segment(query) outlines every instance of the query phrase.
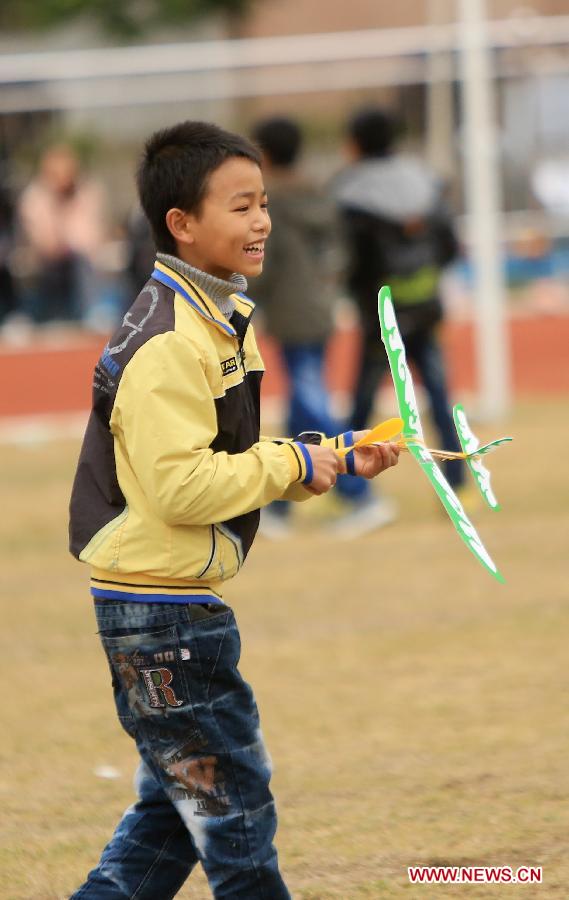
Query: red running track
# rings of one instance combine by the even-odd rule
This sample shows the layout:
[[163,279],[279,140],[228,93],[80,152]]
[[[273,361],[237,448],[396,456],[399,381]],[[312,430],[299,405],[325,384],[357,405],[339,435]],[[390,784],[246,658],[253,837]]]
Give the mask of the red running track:
[[[50,413],[61,414],[85,411],[90,405],[91,372],[104,342],[103,338],[82,334],[62,337],[56,345],[41,337],[23,348],[0,344],[0,417],[17,417]],[[569,316],[538,316],[512,319],[509,323],[513,388],[516,396],[569,394]],[[472,323],[450,322],[444,325],[443,338],[452,393],[474,392],[476,380],[476,370]],[[358,334],[354,329],[335,333],[330,345],[327,372],[331,390],[348,390],[354,378],[358,349]],[[275,347],[269,339],[260,340],[267,370],[264,385],[265,397],[278,396],[287,388]]]

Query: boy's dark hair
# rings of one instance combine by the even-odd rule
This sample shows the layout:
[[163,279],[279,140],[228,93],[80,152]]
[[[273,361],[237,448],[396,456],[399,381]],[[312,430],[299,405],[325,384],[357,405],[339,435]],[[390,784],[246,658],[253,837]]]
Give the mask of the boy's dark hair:
[[252,136],[272,165],[284,167],[290,167],[296,162],[302,145],[302,132],[297,123],[291,119],[284,117],[273,117],[257,122],[252,131]]
[[381,157],[387,155],[391,150],[399,132],[399,123],[395,115],[376,107],[366,107],[359,110],[348,123],[348,132],[363,157]]
[[137,173],[137,184],[140,202],[151,226],[157,249],[163,252],[176,253],[176,242],[166,223],[166,213],[173,208],[178,208],[197,215],[206,193],[210,175],[226,160],[235,157],[247,158],[260,166],[261,160],[258,150],[244,137],[224,130],[214,124],[195,121],[187,121],[154,133],[146,143]]

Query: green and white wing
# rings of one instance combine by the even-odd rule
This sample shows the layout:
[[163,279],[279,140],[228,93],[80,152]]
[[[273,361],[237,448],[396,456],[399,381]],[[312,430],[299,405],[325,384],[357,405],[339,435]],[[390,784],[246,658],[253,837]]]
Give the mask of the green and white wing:
[[470,521],[462,505],[429,451],[424,445],[423,432],[411,374],[406,361],[405,349],[398,326],[391,298],[391,293],[389,287],[381,287],[378,296],[378,309],[382,340],[386,348],[399,408],[400,416],[404,421],[403,435],[406,439],[408,449],[427,476],[460,537],[485,569],[497,580],[503,584],[504,579],[483,544],[476,530]]
[[479,440],[470,427],[462,404],[456,404],[453,408],[453,417],[457,433],[462,450],[467,454],[465,461],[472,474],[480,492],[489,507],[495,510],[499,510],[500,506],[492,489],[490,472],[483,464],[480,456],[484,455],[503,443],[511,440],[511,438],[500,438],[481,447]]
[[503,444],[511,442],[514,439],[511,437],[501,437],[503,438],[496,439],[481,446],[477,449],[474,455],[479,456],[485,455],[493,451]]

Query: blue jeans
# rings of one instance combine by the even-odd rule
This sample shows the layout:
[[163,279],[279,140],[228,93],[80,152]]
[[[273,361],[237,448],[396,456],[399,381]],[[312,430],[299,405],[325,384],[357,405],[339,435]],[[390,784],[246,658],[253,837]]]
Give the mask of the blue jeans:
[[136,742],[141,759],[137,779],[138,801],[126,811],[97,866],[73,897],[97,900],[168,900],[176,895],[198,861],[203,867],[215,898],[290,900],[290,895],[280,875],[273,840],[276,829],[275,804],[269,789],[271,766],[261,735],[258,712],[251,689],[239,674],[240,637],[233,613],[226,605],[119,602],[95,601],[100,636],[109,662],[117,711],[122,726]]
[[[420,331],[404,337],[407,360],[415,366],[419,373],[429,399],[432,414],[439,436],[441,448],[454,451],[461,450],[453,420],[448,395],[444,362],[440,345],[433,331]],[[377,335],[373,333],[364,335],[359,374],[354,395],[354,407],[352,415],[352,426],[355,431],[366,428],[372,410],[375,394],[383,376],[389,368],[388,358],[384,348]],[[460,487],[464,481],[464,464],[457,460],[444,462],[445,475],[453,488]]]
[[[290,436],[295,436],[304,431],[319,431],[329,436],[336,435],[344,430],[342,425],[330,413],[329,395],[324,382],[325,345],[321,344],[285,345],[281,348],[290,383],[290,392],[287,431]],[[361,501],[369,496],[370,488],[368,483],[364,478],[347,475],[338,477],[336,491],[343,497],[352,501]],[[281,510],[287,505],[279,502],[276,506]]]

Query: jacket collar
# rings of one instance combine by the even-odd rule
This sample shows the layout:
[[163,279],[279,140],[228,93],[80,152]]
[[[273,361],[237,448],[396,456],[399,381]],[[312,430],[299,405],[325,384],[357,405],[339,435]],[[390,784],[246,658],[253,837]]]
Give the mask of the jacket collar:
[[158,252],[156,259],[181,275],[210,297],[216,304],[226,318],[230,319],[234,306],[234,302],[231,298],[233,294],[240,291],[246,293],[247,289],[247,280],[242,274],[233,273],[229,279],[220,278],[196,267],[174,255]]
[[[236,330],[218,308],[214,301],[201,289],[193,282],[177,271],[163,262],[157,260],[151,277],[178,293],[203,317],[225,334],[236,336]],[[248,319],[256,306],[250,299],[240,292],[236,292],[232,297],[235,303],[236,308],[242,315]]]

